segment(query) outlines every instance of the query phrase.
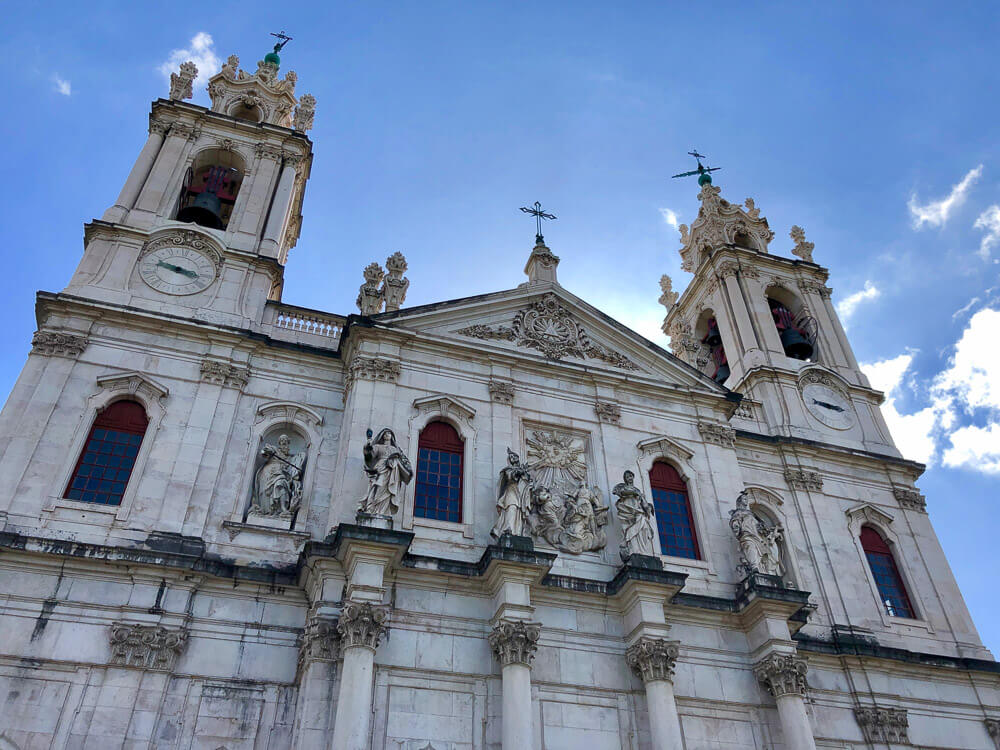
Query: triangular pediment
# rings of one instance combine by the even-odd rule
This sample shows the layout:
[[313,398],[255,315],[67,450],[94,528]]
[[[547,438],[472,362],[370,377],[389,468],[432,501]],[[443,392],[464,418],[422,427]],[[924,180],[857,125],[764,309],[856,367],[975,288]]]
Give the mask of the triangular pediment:
[[544,284],[400,310],[373,316],[375,324],[418,331],[425,336],[441,337],[457,344],[504,352],[530,359],[587,366],[627,376],[647,377],[721,394],[727,390],[666,351],[556,284]]

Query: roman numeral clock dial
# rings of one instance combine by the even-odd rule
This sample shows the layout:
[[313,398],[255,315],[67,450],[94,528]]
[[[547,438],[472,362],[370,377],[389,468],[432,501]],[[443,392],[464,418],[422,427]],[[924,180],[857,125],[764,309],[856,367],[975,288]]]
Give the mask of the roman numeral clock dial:
[[162,247],[145,254],[139,262],[139,273],[144,282],[152,288],[165,294],[180,295],[188,295],[202,291],[212,284],[216,277],[216,265],[211,257],[205,253],[190,247]]

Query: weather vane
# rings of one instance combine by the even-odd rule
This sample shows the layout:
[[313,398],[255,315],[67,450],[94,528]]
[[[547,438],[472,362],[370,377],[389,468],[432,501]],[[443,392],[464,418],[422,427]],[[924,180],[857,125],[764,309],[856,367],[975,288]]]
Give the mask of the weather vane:
[[279,53],[288,42],[292,40],[292,37],[286,35],[283,30],[277,33],[270,33],[271,36],[278,38],[279,42],[274,45],[274,53]]
[[698,153],[696,149],[687,153],[696,158],[697,164],[697,169],[695,170],[673,175],[672,178],[677,178],[698,175],[698,184],[701,186],[712,183],[710,172],[716,171],[722,168],[717,167],[704,167],[701,160],[707,158],[705,155]]
[[532,215],[536,218],[536,244],[543,244],[544,240],[541,229],[541,224],[542,220],[555,220],[557,217],[553,214],[543,211],[540,202],[536,201],[532,207],[520,207],[520,211]]

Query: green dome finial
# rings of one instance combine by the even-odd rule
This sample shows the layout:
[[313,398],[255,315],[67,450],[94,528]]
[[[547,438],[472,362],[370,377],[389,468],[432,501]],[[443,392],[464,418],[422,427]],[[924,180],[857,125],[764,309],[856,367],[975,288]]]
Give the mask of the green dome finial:
[[707,184],[712,184],[712,179],[710,174],[706,171],[699,176],[697,181],[699,186],[703,186]]
[[272,36],[276,37],[279,41],[273,46],[273,51],[265,55],[264,62],[274,65],[276,68],[280,66],[280,58],[279,53],[282,49],[292,38],[288,36],[282,31],[277,33],[271,33]]
[[698,175],[697,181],[700,187],[712,184],[712,179],[710,173],[719,169],[718,167],[707,167],[702,164],[701,159],[706,158],[705,155],[701,154],[695,149],[688,154],[696,158],[697,169],[671,176],[677,178]]

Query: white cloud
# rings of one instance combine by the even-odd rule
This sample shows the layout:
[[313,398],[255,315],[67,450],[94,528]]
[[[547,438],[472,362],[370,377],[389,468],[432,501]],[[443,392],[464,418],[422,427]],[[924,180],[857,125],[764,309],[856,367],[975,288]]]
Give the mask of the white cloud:
[[845,326],[849,318],[851,318],[860,304],[866,301],[877,299],[882,293],[870,280],[865,282],[864,288],[846,297],[838,302],[836,308]]
[[957,429],[950,435],[951,447],[944,452],[942,459],[944,465],[953,468],[969,468],[988,474],[1000,475],[1000,423],[993,422],[984,428],[972,425]]
[[990,257],[990,249],[994,246],[1000,243],[1000,205],[995,204],[988,207],[976,220],[974,224],[974,228],[981,229],[987,232],[982,239],[978,253],[985,261]]
[[959,183],[954,186],[947,197],[936,201],[931,201],[922,205],[918,203],[915,194],[911,195],[908,206],[913,218],[913,225],[915,229],[919,229],[925,224],[932,226],[943,226],[949,218],[952,212],[963,204],[970,189],[982,174],[983,165],[979,165],[967,173]]
[[676,212],[668,208],[660,208],[659,211],[664,220],[667,224],[677,230],[679,223],[679,218]]
[[62,78],[57,74],[52,74],[52,80],[55,92],[62,95],[67,96],[71,96],[71,82]]
[[887,397],[881,409],[897,447],[904,457],[923,463],[931,463],[935,450],[935,442],[933,433],[938,416],[938,407],[933,404],[913,414],[900,414],[896,405],[898,397],[902,395],[904,386],[908,384],[904,377],[912,362],[915,352],[909,352],[891,359],[860,365],[873,387],[884,392]]
[[935,377],[931,393],[938,399],[948,399],[968,414],[980,408],[993,412],[1000,418],[1000,349],[997,345],[1000,340],[1000,310],[983,309],[973,315],[956,346],[948,368]]
[[221,69],[221,60],[216,54],[214,48],[214,40],[209,33],[202,31],[195,34],[191,39],[188,47],[171,50],[166,61],[159,66],[158,70],[169,80],[170,74],[177,72],[181,63],[192,60],[198,69],[198,75],[194,82],[195,89],[206,86],[209,78]]
[[979,296],[975,296],[965,305],[961,308],[955,311],[952,316],[952,319],[955,320],[967,313],[977,304],[981,301]]

